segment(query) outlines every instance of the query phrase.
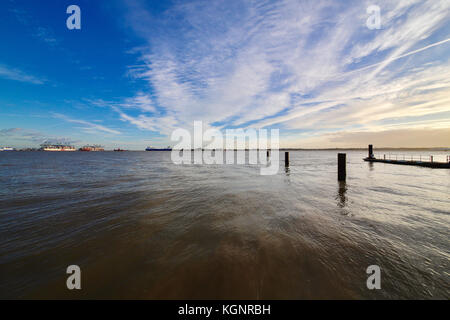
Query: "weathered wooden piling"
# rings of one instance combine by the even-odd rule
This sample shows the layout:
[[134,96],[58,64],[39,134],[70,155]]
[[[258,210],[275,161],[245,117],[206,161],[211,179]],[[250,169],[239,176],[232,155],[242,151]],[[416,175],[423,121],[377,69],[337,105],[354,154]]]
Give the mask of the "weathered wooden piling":
[[346,179],[346,154],[344,153],[338,153],[338,181],[345,181]]
[[368,147],[368,157],[370,158],[374,158],[373,150],[373,146],[371,143]]
[[267,150],[267,158],[269,158],[270,154],[269,150]]
[[288,167],[289,165],[289,152],[285,152],[285,166]]

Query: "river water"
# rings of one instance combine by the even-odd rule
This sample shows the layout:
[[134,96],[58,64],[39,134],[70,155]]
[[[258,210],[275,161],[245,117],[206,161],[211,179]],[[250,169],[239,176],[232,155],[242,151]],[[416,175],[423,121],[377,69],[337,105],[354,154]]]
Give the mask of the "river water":
[[[96,152],[86,153],[0,152],[0,298],[235,299],[370,299],[401,298],[450,299],[450,170],[363,162],[366,151],[347,151],[347,182],[337,182],[336,151],[291,151],[289,169],[281,162],[277,175],[261,176],[258,165],[176,165],[171,162],[170,152]],[[82,289],[70,291],[66,287],[68,265],[80,265]],[[368,290],[366,268],[377,264],[381,269],[381,290]],[[445,153],[433,152],[445,159]]]

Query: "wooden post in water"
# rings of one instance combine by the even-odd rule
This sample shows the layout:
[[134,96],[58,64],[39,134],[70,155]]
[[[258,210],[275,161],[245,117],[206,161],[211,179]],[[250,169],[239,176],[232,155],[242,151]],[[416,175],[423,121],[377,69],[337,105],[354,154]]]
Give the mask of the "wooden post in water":
[[368,156],[369,158],[373,158],[374,157],[373,152],[373,146],[371,143],[368,147]]
[[345,181],[346,179],[346,154],[344,153],[338,153],[338,181]]
[[430,156],[431,162],[433,162],[433,156]]
[[269,150],[267,150],[267,158],[269,158],[270,152],[269,154]]
[[285,152],[285,166],[288,167],[289,165],[289,152]]

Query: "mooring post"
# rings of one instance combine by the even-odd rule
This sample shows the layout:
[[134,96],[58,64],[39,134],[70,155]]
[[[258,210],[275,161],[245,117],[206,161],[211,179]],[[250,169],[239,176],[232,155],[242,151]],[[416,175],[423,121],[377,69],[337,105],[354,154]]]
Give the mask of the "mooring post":
[[286,167],[289,166],[289,152],[285,152],[285,165]]
[[368,147],[368,157],[370,158],[374,158],[373,151],[373,146],[371,143]]
[[430,156],[431,162],[433,162],[433,156]]
[[267,150],[267,158],[269,158],[270,152],[269,154],[269,150]]
[[386,160],[386,155],[384,153],[384,160]]
[[346,154],[344,153],[338,153],[338,181],[345,181],[346,179]]

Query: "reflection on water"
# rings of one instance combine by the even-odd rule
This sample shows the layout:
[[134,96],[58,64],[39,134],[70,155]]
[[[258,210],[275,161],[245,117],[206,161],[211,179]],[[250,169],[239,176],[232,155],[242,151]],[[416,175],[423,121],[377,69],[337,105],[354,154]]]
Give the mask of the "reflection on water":
[[[331,298],[449,298],[448,272],[449,268],[450,183],[449,171],[377,163],[367,167],[362,160],[366,152],[347,151],[347,182],[338,183],[336,177],[336,151],[290,151],[290,167],[286,168],[281,160],[278,175],[261,177],[258,165],[173,165],[168,152],[80,153],[0,153],[0,238],[1,298],[198,298],[264,299]],[[66,267],[72,264],[80,265],[82,272],[82,291],[74,292],[65,289]],[[366,267],[378,264],[382,271],[381,290],[367,290],[366,285]]]
[[342,208],[345,207],[346,203],[346,196],[347,186],[345,181],[338,181],[339,186],[338,191],[338,196],[337,198],[339,199],[338,206]]

